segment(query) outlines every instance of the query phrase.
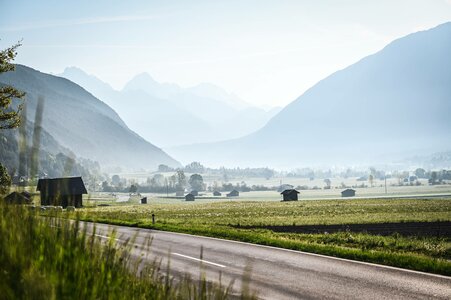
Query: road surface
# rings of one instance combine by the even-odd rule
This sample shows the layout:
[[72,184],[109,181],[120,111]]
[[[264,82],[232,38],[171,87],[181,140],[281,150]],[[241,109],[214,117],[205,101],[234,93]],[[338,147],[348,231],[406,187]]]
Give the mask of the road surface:
[[[250,277],[250,289],[256,291],[260,299],[451,299],[451,277],[430,274],[372,264],[277,248],[232,241],[162,231],[96,224],[96,230],[98,238],[107,238],[113,229],[116,231],[116,238],[120,241],[135,237],[132,256],[140,257],[142,252],[141,246],[148,237],[153,238],[149,256],[150,261],[156,258],[161,259],[164,267],[169,257],[171,273],[189,272],[196,279],[202,270],[210,281],[216,281],[221,276],[221,283],[227,284],[234,279],[234,289],[240,292],[244,270],[247,266],[251,268]],[[84,223],[90,228],[93,223]],[[201,247],[203,259],[200,259]]]

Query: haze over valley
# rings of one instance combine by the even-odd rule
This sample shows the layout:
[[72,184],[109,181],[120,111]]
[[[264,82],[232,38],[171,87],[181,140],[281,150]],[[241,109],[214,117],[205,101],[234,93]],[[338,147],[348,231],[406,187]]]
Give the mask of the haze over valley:
[[92,1],[14,0],[0,3],[0,296],[9,299],[339,299],[451,299],[451,0],[343,1],[284,0]]

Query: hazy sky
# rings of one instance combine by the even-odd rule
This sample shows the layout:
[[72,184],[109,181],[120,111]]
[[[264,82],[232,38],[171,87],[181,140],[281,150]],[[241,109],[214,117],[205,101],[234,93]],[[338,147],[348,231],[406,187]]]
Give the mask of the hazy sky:
[[96,0],[60,1],[42,0],[38,1],[0,0],[0,47],[3,48],[23,38],[17,61],[45,72],[60,73],[66,66],[77,66],[109,83],[118,90],[137,73],[148,72],[159,82],[175,82],[182,86],[191,86],[203,82],[211,82],[235,93],[248,102],[259,105],[280,106],[289,103],[318,81],[333,72],[377,51],[394,39],[413,32],[429,28],[451,20],[451,0],[383,0],[365,1],[361,0],[261,1],[232,0],[216,1],[103,1]]

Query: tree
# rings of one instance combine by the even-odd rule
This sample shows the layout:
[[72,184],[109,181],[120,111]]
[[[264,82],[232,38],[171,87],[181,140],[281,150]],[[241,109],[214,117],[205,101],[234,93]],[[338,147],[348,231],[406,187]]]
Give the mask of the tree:
[[191,162],[189,165],[185,166],[185,171],[188,173],[204,173],[205,168],[204,167],[200,162]]
[[324,188],[329,189],[331,188],[331,180],[327,178],[325,179],[324,180],[324,181],[326,185],[326,187]]
[[419,178],[426,178],[426,171],[422,168],[417,168],[415,171],[415,175]]
[[0,195],[5,194],[9,191],[9,187],[11,186],[11,178],[7,171],[7,170],[1,163],[0,165]]
[[113,175],[112,178],[112,183],[114,186],[118,186],[120,183],[121,179],[119,175]]
[[173,168],[170,167],[166,165],[162,164],[161,163],[158,167],[158,172],[169,172],[173,171]]
[[177,190],[184,190],[184,189],[186,185],[186,177],[183,170],[177,170],[176,174],[177,182]]
[[113,192],[113,188],[109,185],[107,181],[103,181],[102,184],[102,191],[105,192]]
[[429,180],[429,182],[433,185],[435,185],[437,181],[438,175],[439,174],[435,171],[433,171],[432,173],[431,171],[431,176]]
[[156,174],[151,178],[149,183],[151,187],[160,187],[165,186],[165,177],[161,174]]
[[[13,99],[21,99],[25,96],[24,92],[20,91],[13,87],[8,85],[6,85],[0,88],[0,129],[10,129],[18,127],[20,123],[20,113],[22,109],[22,104],[18,105],[17,109],[13,109],[11,106]],[[0,74],[3,73],[15,70],[15,66],[12,62],[17,54],[16,49],[22,44],[18,43],[4,50],[0,50]]]
[[[12,101],[14,99],[21,99],[25,96],[24,92],[20,91],[9,85],[0,87],[0,130],[16,128],[20,125],[20,113],[22,109],[22,104],[19,104],[17,108],[15,109],[11,107]],[[17,54],[16,49],[21,45],[18,43],[0,52],[0,74],[3,73],[15,70],[15,66],[12,62]],[[0,194],[4,194],[8,191],[11,184],[11,179],[5,167],[0,162]]]
[[203,177],[199,174],[192,174],[189,179],[189,185],[190,185],[192,189],[199,191],[205,190],[204,189]]
[[129,193],[136,193],[138,190],[138,186],[134,184],[132,184],[129,189]]

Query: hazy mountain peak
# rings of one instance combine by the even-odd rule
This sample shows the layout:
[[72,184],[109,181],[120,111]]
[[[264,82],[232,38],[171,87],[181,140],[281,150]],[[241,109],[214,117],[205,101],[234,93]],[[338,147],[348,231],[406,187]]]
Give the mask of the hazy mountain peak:
[[125,85],[124,90],[140,90],[147,91],[152,88],[158,88],[160,84],[155,80],[153,78],[149,73],[145,72],[144,72],[135,76]]
[[211,83],[206,83],[204,82],[192,87],[188,88],[187,87],[187,91],[192,94],[200,97],[213,99],[227,104],[240,110],[253,106],[240,98],[236,95],[228,92],[222,88],[216,85]]

